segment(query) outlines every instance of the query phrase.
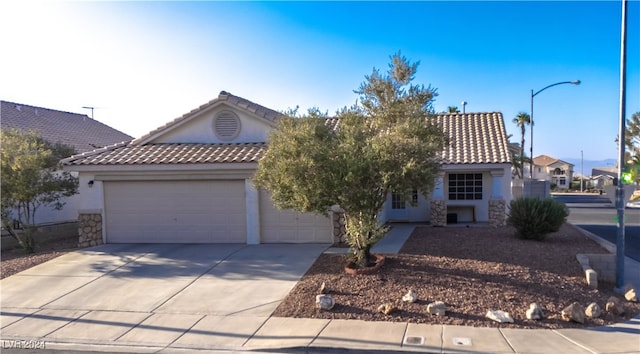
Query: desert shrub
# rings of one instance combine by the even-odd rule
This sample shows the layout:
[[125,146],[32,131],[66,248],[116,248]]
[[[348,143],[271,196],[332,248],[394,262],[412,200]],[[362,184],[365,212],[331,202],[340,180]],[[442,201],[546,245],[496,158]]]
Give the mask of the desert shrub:
[[569,214],[568,210],[564,204],[551,198],[540,199],[540,198],[525,197],[512,200],[510,204],[510,211],[508,215],[508,223],[516,228],[517,233],[516,236],[523,239],[530,239],[542,241],[546,238],[549,233],[556,232],[566,220],[566,218]]

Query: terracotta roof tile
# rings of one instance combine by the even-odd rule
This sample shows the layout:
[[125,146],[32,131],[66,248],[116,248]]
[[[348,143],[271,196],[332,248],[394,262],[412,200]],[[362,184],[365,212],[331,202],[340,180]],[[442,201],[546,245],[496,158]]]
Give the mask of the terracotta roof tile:
[[511,156],[509,152],[504,121],[501,113],[497,112],[475,113],[439,114],[434,117],[435,123],[440,126],[450,139],[450,145],[444,149],[440,156],[442,163],[447,164],[482,164],[511,163]]
[[104,165],[151,165],[217,163],[230,163],[257,162],[262,156],[266,148],[266,143],[236,143],[234,144],[152,144],[146,145],[118,144],[88,153],[73,156],[62,161],[64,165],[71,166]]
[[[258,162],[267,147],[267,143],[205,144],[155,144],[137,145],[133,143],[118,144],[63,160],[64,165],[139,165],[213,163]],[[451,144],[443,150],[439,157],[443,164],[483,164],[510,163],[511,161],[502,114],[498,112],[489,113],[439,114],[432,118],[450,138]],[[339,121],[335,118],[328,118],[327,124],[336,127]]]
[[559,162],[563,164],[568,164],[574,166],[571,164],[566,162],[550,156],[546,155],[541,155],[539,156],[538,156],[533,159],[534,165],[539,166],[548,166],[554,163]]
[[62,143],[73,146],[79,154],[119,142],[130,141],[132,137],[91,118],[86,115],[61,111],[39,107],[5,101],[0,101],[0,123],[3,129],[16,129],[20,131],[36,131],[45,139],[52,143]]

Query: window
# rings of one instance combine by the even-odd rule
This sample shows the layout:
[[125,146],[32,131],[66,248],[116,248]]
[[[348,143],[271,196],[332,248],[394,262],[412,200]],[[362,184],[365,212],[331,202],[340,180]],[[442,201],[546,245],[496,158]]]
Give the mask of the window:
[[406,204],[404,199],[402,195],[397,193],[392,193],[392,199],[391,203],[392,209],[404,209],[406,208]]
[[566,178],[564,177],[560,177],[559,181],[559,185],[566,185]]
[[482,173],[468,173],[466,174],[449,174],[449,180],[448,184],[449,190],[448,192],[449,200],[481,200],[483,196],[483,188]]

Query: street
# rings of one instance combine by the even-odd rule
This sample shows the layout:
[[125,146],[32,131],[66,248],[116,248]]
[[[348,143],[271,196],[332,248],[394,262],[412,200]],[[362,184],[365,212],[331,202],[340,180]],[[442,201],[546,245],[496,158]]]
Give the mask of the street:
[[[617,211],[614,206],[607,197],[593,194],[560,194],[552,196],[553,198],[566,204],[570,212],[568,219],[569,222],[603,238],[615,245],[617,234]],[[624,212],[625,214],[625,255],[640,262],[640,209],[627,207]]]

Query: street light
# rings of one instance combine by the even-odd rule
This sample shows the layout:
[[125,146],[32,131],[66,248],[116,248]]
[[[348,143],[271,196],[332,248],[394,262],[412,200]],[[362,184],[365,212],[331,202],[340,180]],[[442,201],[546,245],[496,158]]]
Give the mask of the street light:
[[530,109],[530,146],[531,144],[530,151],[530,178],[533,179],[533,127],[534,123],[533,116],[533,101],[534,97],[543,91],[551,87],[563,84],[569,84],[578,85],[582,82],[579,79],[574,81],[565,81],[552,84],[545,87],[534,93],[533,89],[531,90]]

